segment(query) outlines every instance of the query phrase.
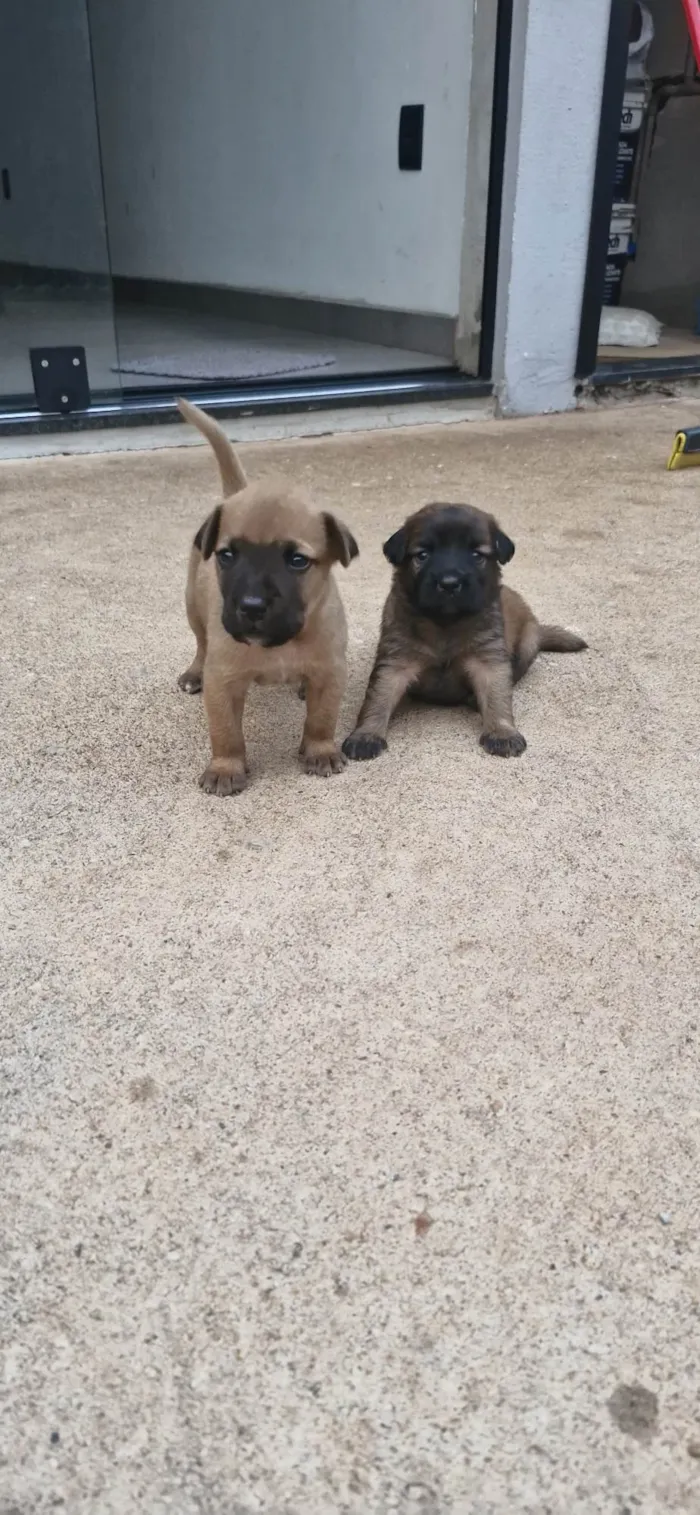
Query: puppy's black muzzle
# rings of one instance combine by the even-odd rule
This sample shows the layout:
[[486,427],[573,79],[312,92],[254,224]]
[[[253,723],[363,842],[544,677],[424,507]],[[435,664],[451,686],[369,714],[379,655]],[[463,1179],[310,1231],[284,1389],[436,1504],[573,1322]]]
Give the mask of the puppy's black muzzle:
[[436,588],[438,593],[448,596],[452,596],[461,591],[463,587],[463,579],[460,574],[453,572],[449,572],[444,574],[436,580]]
[[298,635],[303,626],[305,613],[299,575],[291,575],[285,563],[281,549],[274,545],[247,543],[238,545],[230,560],[219,561],[219,579],[222,595],[222,621],[225,629],[236,641],[268,647],[281,645]]
[[237,641],[247,644],[255,643],[265,647],[279,646],[295,637],[303,627],[303,612],[300,607],[286,604],[278,597],[269,600],[261,596],[246,595],[240,601],[228,600],[224,603],[222,619],[225,630]]
[[482,575],[472,556],[452,551],[436,553],[421,575],[417,587],[417,597],[420,608],[427,615],[438,620],[450,620],[478,613],[484,606],[486,596]]

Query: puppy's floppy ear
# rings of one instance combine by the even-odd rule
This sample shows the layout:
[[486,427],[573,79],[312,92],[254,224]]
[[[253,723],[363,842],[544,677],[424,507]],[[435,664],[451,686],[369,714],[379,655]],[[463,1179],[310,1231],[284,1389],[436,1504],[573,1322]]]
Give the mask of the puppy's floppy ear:
[[493,539],[493,543],[497,559],[499,564],[503,565],[509,562],[513,557],[515,550],[515,545],[509,537],[494,523]]
[[343,522],[330,513],[324,511],[322,518],[326,532],[328,548],[333,560],[339,562],[342,566],[347,568],[352,560],[359,555],[359,548],[352,534]]
[[194,539],[194,544],[201,552],[204,560],[209,560],[215,548],[219,532],[222,510],[222,506],[218,505],[205,521]]
[[388,561],[395,567],[401,566],[405,559],[408,545],[408,539],[406,530],[404,526],[393,534],[383,545],[383,552]]

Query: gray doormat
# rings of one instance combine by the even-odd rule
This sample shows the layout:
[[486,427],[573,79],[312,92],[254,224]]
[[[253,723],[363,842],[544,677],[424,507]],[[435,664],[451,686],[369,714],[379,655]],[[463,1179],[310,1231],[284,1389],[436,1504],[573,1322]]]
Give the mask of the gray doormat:
[[132,360],[122,360],[113,368],[115,372],[180,379],[223,380],[234,380],[281,377],[302,372],[335,366],[337,359],[326,351],[298,350],[263,343],[255,344],[233,341],[218,349],[171,355],[153,355]]

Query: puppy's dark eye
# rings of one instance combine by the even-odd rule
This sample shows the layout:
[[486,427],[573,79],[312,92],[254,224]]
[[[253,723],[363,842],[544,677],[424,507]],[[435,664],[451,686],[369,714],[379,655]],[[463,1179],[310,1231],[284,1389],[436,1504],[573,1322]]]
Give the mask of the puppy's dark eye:
[[420,565],[427,561],[429,554],[428,550],[423,548],[418,548],[412,553],[413,560],[416,565]]
[[292,550],[285,554],[285,560],[288,567],[292,570],[300,573],[305,571],[310,567],[311,559],[303,553],[295,550]]
[[482,550],[478,548],[471,548],[470,551],[471,555],[479,562],[485,561],[486,557],[486,553]]
[[236,556],[236,551],[232,546],[227,546],[217,550],[216,556],[219,563],[223,566],[232,562]]

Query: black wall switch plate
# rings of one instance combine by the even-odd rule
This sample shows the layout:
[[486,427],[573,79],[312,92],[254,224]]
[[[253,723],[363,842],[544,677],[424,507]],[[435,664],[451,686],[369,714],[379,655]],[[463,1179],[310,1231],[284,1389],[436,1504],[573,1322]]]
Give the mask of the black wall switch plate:
[[400,111],[398,149],[398,162],[400,170],[411,171],[420,171],[422,167],[424,120],[425,108],[423,104],[403,105]]
[[46,347],[30,349],[30,359],[38,411],[45,413],[68,413],[78,410],[87,410],[90,405],[90,394],[85,351],[84,347]]

